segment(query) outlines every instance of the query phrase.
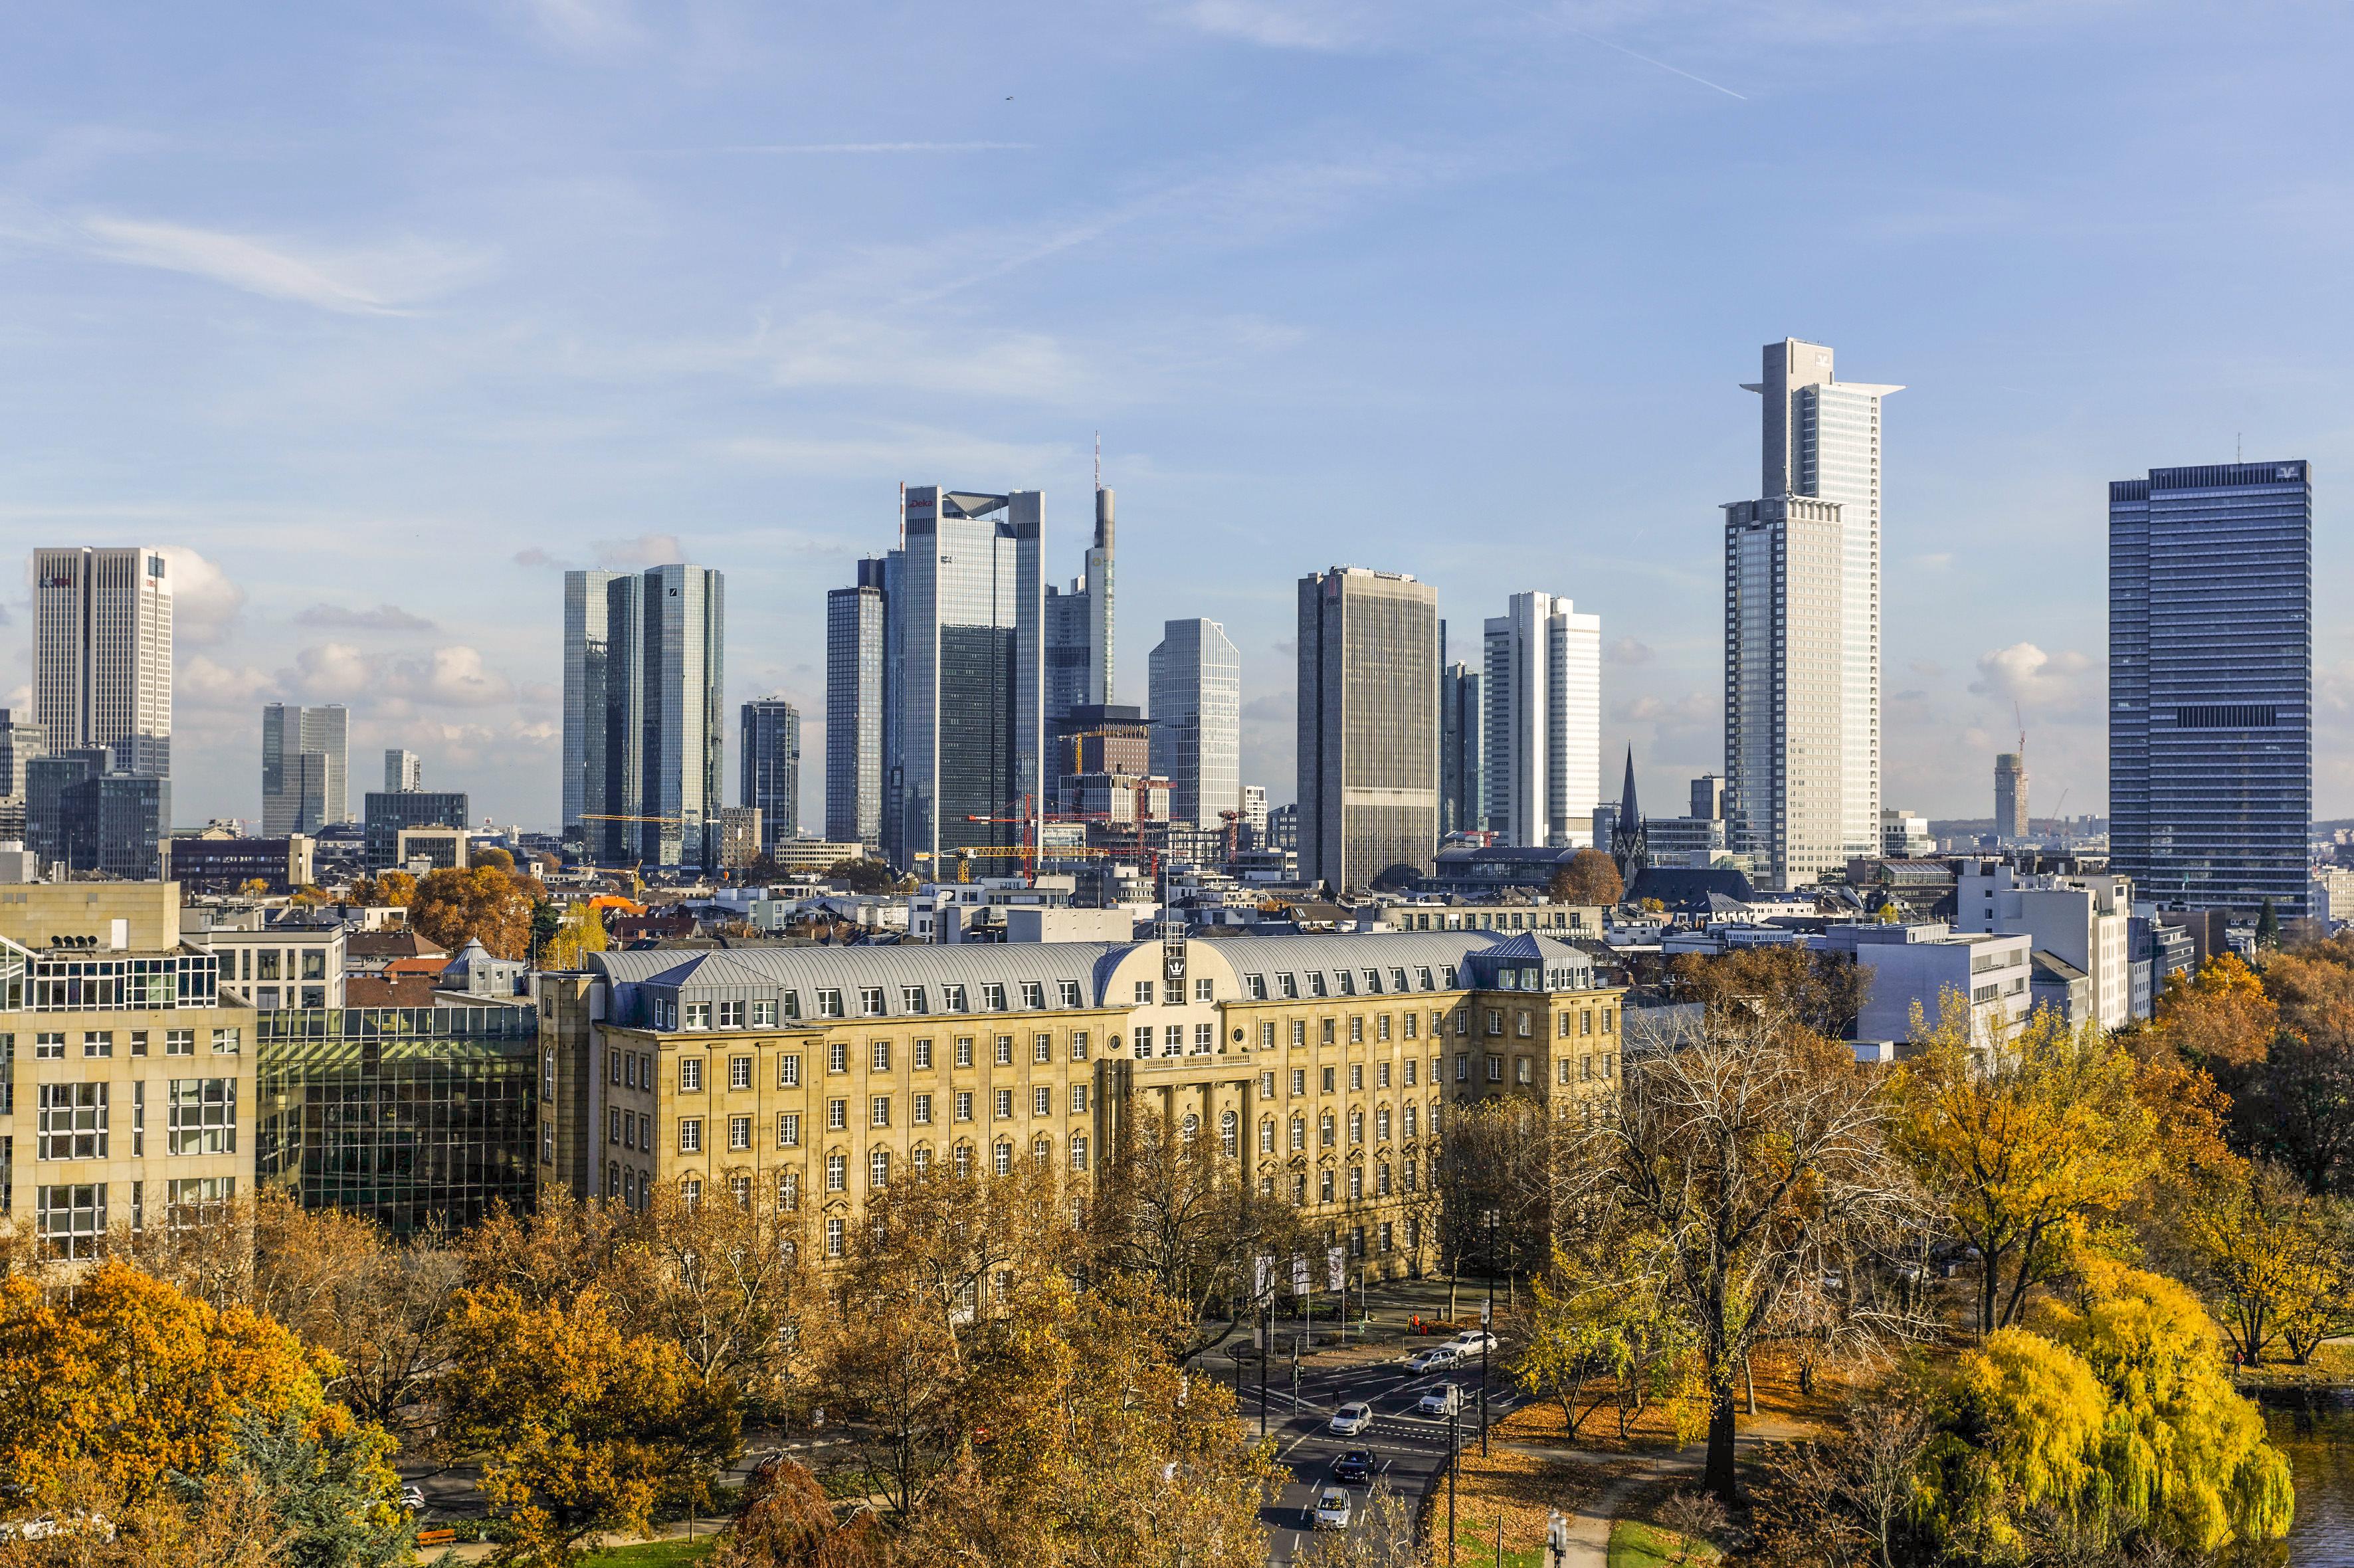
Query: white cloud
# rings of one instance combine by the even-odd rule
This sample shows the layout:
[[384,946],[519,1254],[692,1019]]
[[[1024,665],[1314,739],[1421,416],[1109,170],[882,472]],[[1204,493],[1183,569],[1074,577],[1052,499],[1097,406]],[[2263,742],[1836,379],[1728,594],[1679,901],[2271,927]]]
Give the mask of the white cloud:
[[2078,651],[2048,653],[2034,643],[2022,641],[1981,655],[1978,662],[1978,678],[1969,685],[1972,693],[2032,707],[2064,710],[2080,705],[2088,695],[2089,677],[2095,670],[2092,660]]
[[257,294],[347,313],[395,314],[480,272],[489,260],[483,252],[407,240],[376,250],[330,258],[303,256],[287,244],[164,221],[90,215],[75,224],[88,250],[108,260],[202,277]]
[[230,667],[200,653],[179,658],[175,664],[174,694],[175,708],[188,710],[247,712],[277,697],[276,683],[267,673],[249,667]]
[[281,672],[280,680],[285,687],[308,701],[355,701],[368,694],[375,685],[376,673],[373,662],[356,645],[331,642],[300,649],[294,668]]
[[680,563],[687,559],[686,550],[676,535],[649,532],[630,537],[601,539],[595,542],[596,559],[601,567],[627,569]]
[[514,684],[504,675],[486,667],[481,653],[470,646],[454,645],[433,650],[428,659],[400,661],[386,672],[384,684],[391,694],[420,701],[462,706],[482,705],[514,700]]
[[400,631],[432,630],[434,622],[388,603],[382,603],[371,609],[359,609],[323,603],[307,608],[293,618],[298,625],[324,629]]
[[166,546],[158,548],[165,557],[173,600],[175,646],[210,646],[223,641],[234,629],[247,596],[216,564],[190,548]]
[[1622,636],[1612,641],[1604,651],[1605,658],[1611,662],[1628,665],[1639,665],[1649,662],[1654,656],[1654,651],[1648,645],[1630,636]]

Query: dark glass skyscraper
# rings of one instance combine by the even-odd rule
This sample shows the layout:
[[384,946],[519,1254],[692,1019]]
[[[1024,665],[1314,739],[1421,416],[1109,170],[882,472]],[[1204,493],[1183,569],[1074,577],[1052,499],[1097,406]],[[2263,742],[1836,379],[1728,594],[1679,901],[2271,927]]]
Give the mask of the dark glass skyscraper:
[[886,635],[889,607],[886,558],[861,559],[855,586],[830,590],[827,599],[827,695],[825,741],[825,832],[830,841],[862,842],[871,849],[881,847],[884,820]]
[[2253,913],[2267,900],[2282,918],[2306,911],[2307,833],[2312,807],[2312,498],[2310,465],[2301,461],[2163,469],[2110,485],[2110,770],[2112,869],[2134,879],[2138,895],[2168,906]]
[[779,695],[747,701],[741,707],[741,806],[761,810],[761,850],[771,851],[779,841],[790,841],[800,836],[799,800],[801,750],[801,718],[795,705]]

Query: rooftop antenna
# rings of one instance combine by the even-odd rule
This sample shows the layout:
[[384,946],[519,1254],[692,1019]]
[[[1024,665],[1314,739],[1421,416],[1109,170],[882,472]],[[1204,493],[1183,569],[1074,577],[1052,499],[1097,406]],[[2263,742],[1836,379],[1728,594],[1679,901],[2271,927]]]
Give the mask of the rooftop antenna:
[[1094,444],[1094,487],[1097,492],[1101,492],[1101,464],[1100,434],[1099,429],[1095,432]]

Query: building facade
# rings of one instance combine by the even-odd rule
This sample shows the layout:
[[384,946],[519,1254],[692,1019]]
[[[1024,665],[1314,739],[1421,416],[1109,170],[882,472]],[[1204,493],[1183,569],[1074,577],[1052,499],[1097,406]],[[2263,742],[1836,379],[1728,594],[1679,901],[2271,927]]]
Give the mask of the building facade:
[[468,823],[469,798],[463,791],[421,791],[368,792],[364,797],[364,842],[366,863],[372,871],[398,866],[399,835],[406,830],[430,828],[463,830]]
[[1480,673],[1468,663],[1458,662],[1444,665],[1440,677],[1440,835],[1479,831],[1486,827],[1485,747],[1485,714]]
[[777,841],[800,836],[801,717],[795,705],[779,695],[746,702],[741,708],[741,780],[739,805],[760,812],[760,851],[771,850]]
[[591,857],[609,863],[676,866],[701,863],[707,840],[705,825],[723,802],[725,725],[723,713],[725,595],[722,573],[689,565],[669,565],[634,574],[570,571],[566,578],[566,755],[567,801],[572,798],[572,758],[579,757],[578,810],[567,809],[567,833],[576,827]]
[[1051,583],[1045,586],[1043,608],[1043,705],[1045,748],[1050,755],[1058,750],[1060,738],[1071,731],[1077,710],[1115,704],[1113,631],[1114,492],[1101,485],[1099,473],[1094,492],[1095,508],[1093,542],[1086,556],[1083,574],[1065,590]]
[[22,801],[27,787],[26,764],[48,751],[44,730],[40,725],[0,708],[0,799]]
[[1408,575],[1343,567],[1301,578],[1299,587],[1298,777],[1300,873],[1305,880],[1329,884],[1336,892],[1363,888],[1395,867],[1426,874],[1436,849],[1439,817],[1438,674],[1439,641],[1436,590]]
[[277,838],[294,833],[315,834],[324,826],[350,821],[348,768],[348,710],[341,704],[313,707],[271,703],[261,709],[262,832]]
[[1213,831],[1223,827],[1222,813],[1240,809],[1239,734],[1241,702],[1241,656],[1217,621],[1195,619],[1165,621],[1163,638],[1149,656],[1150,737],[1150,771],[1170,780],[1172,821]]
[[2008,934],[2028,938],[2036,955],[2049,955],[2087,980],[2087,1016],[2105,1028],[2120,1028],[2132,1018],[2130,922],[2135,891],[2130,878],[2118,874],[2024,874],[2006,861],[1972,857],[1957,863],[1954,927],[1957,931]]
[[1881,403],[1897,386],[1838,382],[1830,347],[1791,339],[1765,346],[1763,380],[1744,387],[1762,396],[1761,498],[1725,505],[1725,804],[1736,848],[1754,854],[1770,887],[1799,886],[1876,848],[1880,809],[1880,653]]
[[1164,1118],[1181,1135],[1212,1139],[1265,1197],[1295,1205],[1374,1277],[1405,1276],[1432,1262],[1436,1156],[1448,1108],[1489,1095],[1525,1095],[1564,1117],[1589,1117],[1617,1087],[1619,992],[1598,985],[1583,952],[1547,937],[1448,933],[848,949],[802,948],[595,954],[591,972],[542,992],[542,1192],[642,1205],[657,1183],[745,1201],[756,1191],[801,1217],[820,1257],[841,1257],[869,1194],[926,1171],[1004,1173],[1023,1159],[1052,1168],[1083,1198],[1144,1117]]
[[168,776],[173,717],[173,598],[166,557],[155,548],[37,548],[34,553],[36,602],[33,657],[34,715],[51,751],[103,747],[112,750],[118,767],[128,771]]
[[416,754],[404,749],[389,748],[384,752],[384,789],[386,792],[415,792],[423,789],[421,758]]
[[852,587],[830,590],[827,599],[827,696],[825,742],[825,832],[830,840],[857,842],[875,850],[882,845],[885,756],[885,627],[890,605],[885,589],[886,560],[867,557],[857,564],[858,581]]
[[2313,773],[2312,482],[2309,463],[2299,461],[2151,470],[2147,478],[2112,482],[2109,498],[2109,731],[2112,864],[2150,900],[2166,906],[2253,914],[2268,902],[2282,919],[2305,912]]
[[1994,775],[1994,831],[1999,840],[2017,842],[2029,839],[2029,781],[2023,752],[1997,755]]
[[1484,815],[1487,826],[1516,845],[1578,846],[1592,843],[1593,810],[1600,803],[1600,624],[1598,616],[1575,614],[1571,600],[1539,591],[1511,596],[1506,614],[1485,621],[1482,696],[1485,705]]

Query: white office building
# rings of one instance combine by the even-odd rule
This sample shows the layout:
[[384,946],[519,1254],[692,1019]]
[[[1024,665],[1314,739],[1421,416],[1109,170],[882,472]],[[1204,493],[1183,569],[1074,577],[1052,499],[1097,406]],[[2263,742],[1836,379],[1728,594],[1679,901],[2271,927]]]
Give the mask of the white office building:
[[1506,614],[1485,621],[1483,680],[1484,813],[1488,825],[1514,846],[1582,847],[1593,842],[1596,807],[1600,803],[1600,617],[1575,613],[1571,600],[1540,591],[1512,595]]
[[2129,927],[2133,895],[2131,879],[2115,874],[2082,875],[2021,873],[2003,860],[1976,859],[1959,862],[1954,928],[1966,932],[1988,932],[2029,937],[2034,950],[2084,973],[2089,982],[2090,1017],[2105,1028],[2119,1028],[2130,1020],[2132,1005]]
[[1239,725],[1241,704],[1240,653],[1216,620],[1192,619],[1165,621],[1163,640],[1149,654],[1150,763],[1152,773],[1170,779],[1172,821],[1214,831],[1222,826],[1222,813],[1239,810]]
[[1755,854],[1768,886],[1786,889],[1810,883],[1851,857],[1878,853],[1881,841],[1880,659],[1881,404],[1898,386],[1838,382],[1830,347],[1788,339],[1764,349],[1764,379],[1744,387],[1763,397],[1761,498],[1724,505],[1726,623],[1726,809],[1737,847]]
[[388,748],[384,753],[384,789],[387,792],[416,792],[423,789],[421,760],[417,754],[405,749]]
[[118,770],[168,777],[173,711],[173,598],[165,556],[156,549],[59,547],[35,550],[34,709],[49,754],[99,747],[111,747]]

